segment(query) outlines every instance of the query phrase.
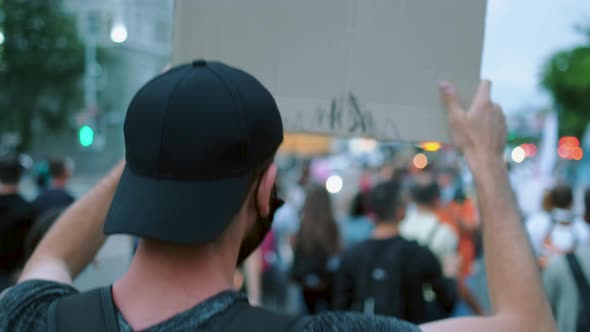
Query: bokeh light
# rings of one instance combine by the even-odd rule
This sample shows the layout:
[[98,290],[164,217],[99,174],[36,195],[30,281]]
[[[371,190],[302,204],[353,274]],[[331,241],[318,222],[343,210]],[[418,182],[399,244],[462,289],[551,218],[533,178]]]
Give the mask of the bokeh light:
[[341,191],[343,187],[343,180],[340,176],[336,175],[331,175],[326,181],[326,188],[329,193],[334,194],[335,194]]
[[122,43],[126,41],[128,36],[128,34],[126,26],[120,23],[118,23],[114,25],[113,26],[110,33],[111,40],[116,43]]
[[526,158],[526,152],[524,148],[520,146],[516,146],[512,151],[512,155],[511,153],[512,160],[516,163],[522,163]]
[[413,159],[413,165],[418,169],[425,169],[428,164],[428,159],[426,155],[422,153],[418,153]]

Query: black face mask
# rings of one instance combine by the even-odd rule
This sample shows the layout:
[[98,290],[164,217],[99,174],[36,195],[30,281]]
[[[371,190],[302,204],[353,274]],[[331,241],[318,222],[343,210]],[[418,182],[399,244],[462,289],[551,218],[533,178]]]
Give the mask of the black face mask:
[[[261,216],[258,204],[256,204],[257,218],[252,229],[248,231],[241,245],[237,265],[241,265],[247,257],[249,257],[263,241],[271,229],[273,220],[277,209],[281,207],[284,203],[284,201],[278,198],[277,194],[276,187],[273,187],[270,200],[270,208],[268,216]],[[255,193],[257,193],[259,185],[258,183]]]

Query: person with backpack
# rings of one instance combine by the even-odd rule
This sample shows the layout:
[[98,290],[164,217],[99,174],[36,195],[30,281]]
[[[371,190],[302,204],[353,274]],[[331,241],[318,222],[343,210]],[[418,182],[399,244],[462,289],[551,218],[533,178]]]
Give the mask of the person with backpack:
[[395,317],[416,323],[424,323],[432,320],[423,295],[423,288],[427,285],[433,289],[439,305],[449,315],[457,298],[453,280],[444,277],[439,263],[431,251],[414,241],[410,241],[400,236],[398,225],[406,213],[399,184],[391,181],[376,186],[369,195],[369,206],[374,216],[375,228],[371,239],[365,241],[351,248],[343,255],[341,267],[336,276],[334,303],[335,309],[357,311],[372,315],[385,315]]
[[[583,332],[590,331],[590,243],[579,247],[577,250],[550,259],[548,265],[543,274],[543,279],[546,292],[553,312],[557,321],[558,330],[561,332]],[[585,212],[584,219],[590,224],[590,189],[586,191],[584,199],[585,203]]]
[[431,181],[424,183],[416,183],[412,189],[412,198],[416,205],[416,211],[408,214],[402,222],[400,226],[400,232],[402,236],[408,239],[415,240],[422,245],[430,249],[438,259],[441,265],[444,265],[445,261],[456,256],[458,245],[458,237],[456,232],[449,225],[442,222],[437,215],[439,204],[440,189],[436,182]]
[[572,209],[573,205],[573,191],[570,186],[561,184],[552,189],[549,194],[549,202],[552,208],[548,211],[542,211],[534,214],[529,217],[526,222],[526,226],[531,242],[539,261],[539,264],[543,269],[552,256],[561,256],[589,243],[590,239],[590,226],[580,217],[576,215]]
[[[66,210],[43,239],[27,263],[17,285],[0,294],[0,331],[149,331],[357,331],[424,332],[555,331],[554,321],[521,225],[502,156],[505,145],[506,125],[501,109],[490,100],[490,81],[480,82],[469,112],[465,112],[452,85],[446,82],[440,84],[456,146],[463,152],[473,173],[479,192],[488,264],[491,268],[489,281],[494,314],[488,317],[454,319],[418,326],[395,318],[338,312],[328,312],[306,317],[293,317],[250,306],[245,296],[232,290],[234,270],[261,242],[271,226],[273,213],[281,203],[273,190],[277,169],[272,160],[283,137],[281,117],[273,97],[255,78],[245,72],[218,62],[198,60],[172,68],[144,85],[130,103],[125,122],[126,158],[90,191]],[[108,234],[133,234],[142,238],[127,273],[112,285],[81,293],[72,286],[72,282],[97,253]]]
[[333,213],[330,195],[324,186],[313,184],[308,189],[303,209],[302,218],[298,233],[295,239],[294,252],[294,259],[291,273],[293,278],[301,287],[304,300],[308,312],[313,314],[331,309],[331,304],[333,289],[334,275],[338,267],[338,255],[341,249],[341,237]]

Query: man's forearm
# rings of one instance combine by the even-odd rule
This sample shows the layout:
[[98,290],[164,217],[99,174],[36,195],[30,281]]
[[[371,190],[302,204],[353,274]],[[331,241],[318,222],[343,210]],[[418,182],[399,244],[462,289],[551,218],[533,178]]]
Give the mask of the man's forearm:
[[27,263],[19,281],[33,279],[43,279],[69,283],[83,270],[94,257],[104,242],[105,238],[102,228],[122,171],[123,163],[121,163],[107,176],[87,194],[66,210],[58,219],[36,249]]
[[507,170],[502,160],[488,160],[484,157],[466,155],[476,183],[479,200],[480,211],[483,221],[484,247],[492,307],[496,314],[525,313],[519,316],[533,318],[537,322],[522,322],[526,327],[539,326],[544,326],[551,330],[553,323],[550,309],[547,305],[535,261],[516,206],[516,201],[508,179]]

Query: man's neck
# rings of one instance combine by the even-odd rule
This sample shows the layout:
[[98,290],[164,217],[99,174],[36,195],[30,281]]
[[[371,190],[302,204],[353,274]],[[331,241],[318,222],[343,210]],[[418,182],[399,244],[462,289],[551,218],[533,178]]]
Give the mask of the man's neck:
[[124,277],[113,285],[113,292],[114,302],[129,324],[136,330],[142,330],[172,317],[193,307],[197,304],[221,292],[232,288],[234,269],[225,257],[220,257],[223,250],[211,246],[193,255],[176,255],[172,252],[161,253],[140,244],[135,256],[128,271]]
[[393,222],[380,222],[375,225],[375,226],[373,230],[372,238],[375,239],[385,239],[394,237],[398,235],[399,231],[397,223]]
[[435,208],[432,206],[428,205],[424,205],[418,204],[416,207],[417,212],[421,214],[434,214],[435,212]]
[[18,185],[12,184],[0,184],[0,195],[6,195],[17,194],[18,192]]

